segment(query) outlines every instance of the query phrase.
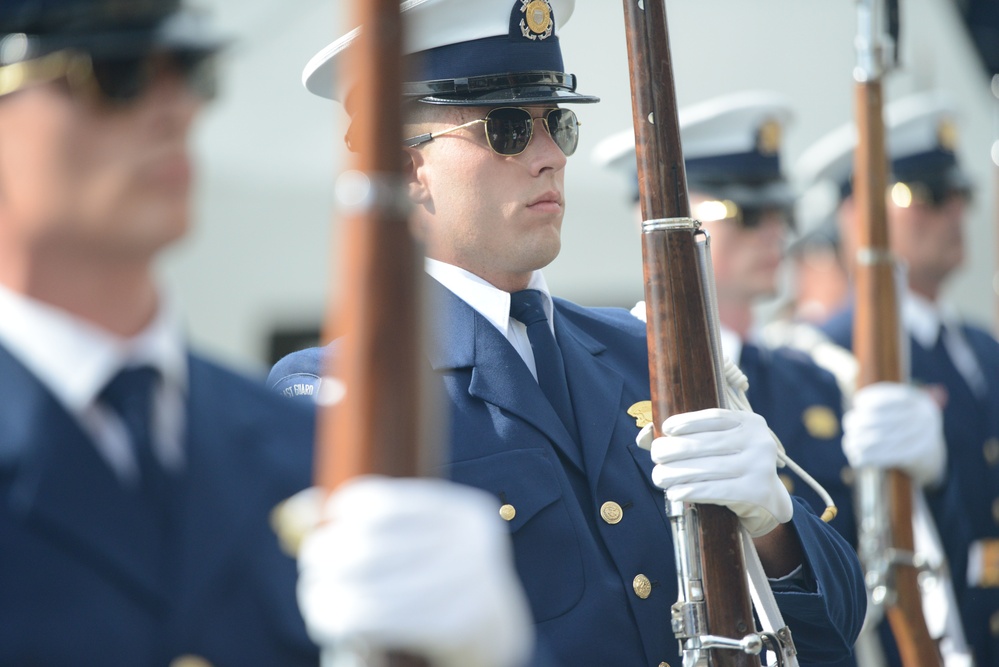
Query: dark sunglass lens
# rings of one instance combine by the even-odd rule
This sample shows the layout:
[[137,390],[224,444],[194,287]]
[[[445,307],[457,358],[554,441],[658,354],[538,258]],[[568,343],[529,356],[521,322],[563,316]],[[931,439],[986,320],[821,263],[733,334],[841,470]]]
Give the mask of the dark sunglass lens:
[[180,51],[167,54],[145,54],[135,57],[93,60],[94,77],[103,95],[111,102],[127,102],[142,97],[158,72],[171,71],[179,75],[193,92],[206,99],[211,99],[216,94],[216,81],[215,58],[209,53],[197,51]]
[[577,148],[579,136],[579,129],[578,120],[574,112],[568,109],[553,109],[547,116],[547,124],[553,140],[566,156],[571,156]]
[[779,221],[784,228],[794,229],[792,210],[776,206],[759,208],[755,207],[740,207],[738,218],[743,228],[748,229],[757,229],[763,222],[771,223],[775,221]]
[[147,86],[151,77],[151,71],[148,61],[144,56],[140,58],[122,58],[94,60],[92,64],[94,77],[103,95],[111,101],[124,102],[137,98],[143,93]]
[[183,77],[191,90],[205,99],[213,99],[217,92],[217,74],[216,59],[212,53],[200,51],[189,51],[187,52],[177,52],[172,55],[173,65]]
[[513,108],[499,108],[491,111],[487,114],[485,128],[490,145],[495,152],[502,155],[515,155],[524,151],[530,141],[532,134],[532,118],[529,112],[523,109]]
[[755,208],[740,207],[740,221],[743,228],[748,229],[754,229],[758,227],[762,219],[763,210]]

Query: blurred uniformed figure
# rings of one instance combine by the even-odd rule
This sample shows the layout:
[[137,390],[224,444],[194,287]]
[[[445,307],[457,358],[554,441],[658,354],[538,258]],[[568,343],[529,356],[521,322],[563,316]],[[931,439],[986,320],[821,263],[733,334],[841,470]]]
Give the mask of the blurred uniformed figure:
[[[788,100],[776,93],[750,91],[714,98],[679,110],[679,118],[692,215],[709,233],[724,356],[737,362],[749,381],[747,397],[753,410],[765,418],[790,456],[829,492],[839,511],[830,524],[856,547],[857,533],[850,483],[852,472],[842,445],[900,453],[896,465],[915,471],[922,480],[936,480],[942,473],[944,457],[939,410],[927,394],[898,385],[877,386],[854,397],[848,422],[852,430],[844,434],[843,412],[846,401],[835,377],[802,352],[786,347],[771,347],[760,341],[752,307],[778,293],[778,275],[784,252],[786,234],[792,229],[796,193],[784,175],[780,160],[781,137],[792,115]],[[637,187],[634,134],[631,129],[606,139],[595,151],[595,160],[626,172]],[[792,471],[784,469],[780,476],[788,490],[804,499],[819,514],[826,508],[825,500]],[[644,301],[632,311],[644,320]]]
[[[565,72],[558,40],[575,4],[570,0],[432,0],[404,5],[412,61],[408,83],[405,184],[414,207],[413,222],[427,248],[428,287],[434,300],[432,365],[443,386],[451,416],[450,478],[489,491],[512,536],[518,572],[530,602],[539,641],[559,665],[678,665],[677,642],[670,631],[670,608],[677,598],[675,566],[667,556],[674,549],[661,488],[674,498],[732,506],[754,537],[802,661],[837,660],[847,656],[863,617],[864,595],[855,555],[843,539],[789,495],[776,474],[776,447],[763,419],[749,413],[710,411],[675,416],[664,425],[668,437],[651,441],[652,456],[635,445],[650,392],[645,326],[623,309],[588,309],[550,296],[541,270],[558,256],[565,199],[564,179],[567,161],[575,150],[579,126],[570,104],[598,101],[577,90],[575,76]],[[349,83],[330,74],[353,39],[349,34],[322,51],[306,68],[306,86],[317,94],[349,103]],[[308,381],[321,388],[322,349],[288,356],[274,367],[269,381],[276,391]]]
[[[152,265],[161,251],[186,232],[192,176],[187,141],[192,122],[213,88],[213,60],[222,42],[201,17],[172,0],[4,0],[0,5],[0,665],[241,666],[318,665],[320,653],[310,640],[296,602],[297,565],[281,548],[267,520],[275,504],[311,483],[312,410],[289,402],[188,350],[177,311],[155,280]],[[441,482],[412,492],[407,485],[375,480],[334,497],[334,508],[348,513],[357,502],[380,511],[336,524],[377,571],[357,567],[356,552],[341,548],[333,575],[319,584],[334,588],[346,622],[365,623],[368,616],[388,616],[397,633],[413,632],[413,622],[399,619],[461,608],[456,637],[438,637],[435,647],[469,658],[468,643],[492,655],[492,634],[523,655],[530,643],[528,616],[513,577],[505,528],[481,493]],[[444,574],[468,578],[473,586],[454,588]],[[396,529],[401,522],[423,539]]]
[[[828,217],[812,228],[799,230],[800,234],[792,240],[787,250],[790,273],[788,303],[783,308],[782,316],[793,322],[802,322],[820,326],[844,307],[849,295],[848,279],[840,244],[839,230],[834,218]],[[799,212],[796,216],[796,223],[803,229],[802,217]]]
[[276,502],[309,484],[311,415],[275,403],[257,386],[188,351],[178,315],[150,270],[159,251],[186,233],[192,175],[187,140],[191,123],[211,91],[213,59],[222,42],[199,17],[172,0],[121,3],[104,0],[3,0],[0,11],[0,500],[0,664],[18,665],[316,664],[317,654],[307,637],[294,597],[295,565],[278,547],[266,517]]
[[[956,106],[939,93],[922,93],[886,105],[886,138],[890,159],[888,219],[891,250],[906,268],[906,288],[900,294],[902,325],[907,333],[912,381],[932,394],[943,410],[948,465],[941,485],[925,490],[948,557],[967,635],[979,666],[999,662],[999,579],[993,575],[999,571],[999,511],[999,345],[988,333],[964,322],[942,297],[947,278],[961,265],[964,254],[964,212],[972,187],[956,156]],[[853,253],[852,228],[855,218],[851,179],[855,133],[851,124],[831,133],[804,153],[799,164],[803,177],[814,187],[824,183],[839,192],[836,211],[847,265]],[[823,328],[838,345],[851,346],[853,315],[852,306],[832,318]]]

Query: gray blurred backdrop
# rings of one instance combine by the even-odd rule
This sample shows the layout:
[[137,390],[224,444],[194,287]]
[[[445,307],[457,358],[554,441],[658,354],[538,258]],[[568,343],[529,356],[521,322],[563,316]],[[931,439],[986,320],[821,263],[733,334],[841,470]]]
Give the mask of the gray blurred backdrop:
[[[329,187],[343,162],[344,115],[338,105],[309,95],[300,84],[302,67],[314,53],[350,27],[346,0],[202,0],[237,41],[224,60],[221,96],[204,114],[196,130],[195,149],[199,165],[194,230],[163,262],[164,281],[180,297],[192,339],[200,348],[252,372],[262,372],[269,362],[271,337],[276,332],[317,327],[329,294],[349,286],[335,285],[339,270],[334,253],[338,230]],[[851,118],[855,28],[855,3],[850,0],[671,0],[667,10],[681,106],[728,92],[759,88],[785,93],[796,105],[796,118],[786,135],[784,155],[788,166],[815,140]],[[596,142],[630,125],[631,113],[622,5],[619,0],[577,0],[575,13],[560,34],[567,68],[579,76],[581,90],[601,96],[601,104],[578,109],[583,125],[579,149],[566,168],[567,206],[561,255],[545,274],[554,293],[585,304],[630,306],[642,295],[640,246],[625,180],[590,163]],[[997,103],[990,93],[989,77],[966,34],[953,0],[902,0],[902,67],[886,83],[886,99],[935,88],[950,91],[961,103],[960,147],[963,163],[977,183],[969,220],[967,265],[951,286],[951,297],[962,311],[990,328],[996,317],[996,182],[999,169],[990,159],[990,148],[997,137]]]

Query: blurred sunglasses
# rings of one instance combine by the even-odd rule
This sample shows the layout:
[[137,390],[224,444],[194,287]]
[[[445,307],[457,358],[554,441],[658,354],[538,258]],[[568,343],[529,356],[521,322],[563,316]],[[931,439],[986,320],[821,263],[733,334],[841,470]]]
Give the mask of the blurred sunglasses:
[[794,229],[794,220],[790,208],[778,206],[756,207],[748,207],[740,206],[730,200],[707,200],[699,203],[693,212],[693,217],[702,222],[710,222],[724,220],[732,220],[738,223],[743,229],[755,229],[759,227],[766,216],[778,216],[784,226],[790,229]]
[[536,121],[541,121],[555,143],[565,156],[571,156],[577,148],[580,124],[574,112],[568,109],[557,108],[549,110],[545,115],[535,119],[528,108],[500,107],[489,110],[484,118],[478,119],[435,133],[422,134],[405,140],[404,145],[408,147],[414,147],[427,143],[440,136],[480,123],[484,124],[487,143],[492,151],[501,156],[515,156],[525,151],[531,141]]
[[179,51],[149,52],[136,56],[95,58],[85,52],[73,50],[61,50],[32,59],[0,66],[0,97],[29,86],[65,79],[73,91],[96,92],[103,101],[113,104],[124,104],[140,98],[149,88],[158,73],[167,70],[180,75],[191,90],[204,99],[211,99],[216,93],[215,57],[211,51]]
[[941,207],[954,197],[962,198],[965,203],[970,203],[972,194],[970,189],[956,186],[943,182],[908,182],[898,181],[889,187],[889,196],[896,206],[904,209],[914,205],[921,205],[936,208]]

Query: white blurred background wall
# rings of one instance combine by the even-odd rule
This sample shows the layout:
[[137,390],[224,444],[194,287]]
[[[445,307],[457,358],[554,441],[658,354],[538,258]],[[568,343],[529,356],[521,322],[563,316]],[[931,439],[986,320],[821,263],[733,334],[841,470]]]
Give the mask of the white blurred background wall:
[[[349,28],[347,0],[201,0],[237,40],[225,59],[220,97],[204,114],[194,139],[199,168],[194,230],[163,262],[164,280],[180,295],[192,339],[200,348],[252,372],[266,369],[270,334],[277,329],[315,326],[320,321],[330,285],[338,276],[337,259],[330,259],[337,236],[330,187],[342,162],[345,116],[338,105],[309,95],[299,83],[303,66],[314,53]],[[796,106],[796,117],[786,136],[783,164],[790,165],[815,140],[851,118],[856,4],[850,0],[672,0],[667,3],[678,95],[681,106],[742,89],[767,89],[787,94]],[[566,169],[567,206],[561,255],[545,274],[554,293],[585,304],[630,306],[642,293],[639,241],[625,179],[591,164],[590,155],[597,141],[630,125],[631,113],[622,5],[618,0],[577,0],[575,12],[561,36],[567,70],[580,76],[580,90],[601,96],[601,104],[576,108],[583,124],[580,147]],[[978,186],[969,215],[967,263],[949,291],[960,310],[991,328],[996,312],[996,167],[990,160],[990,146],[999,137],[988,77],[966,36],[951,0],[902,0],[902,69],[892,74],[886,86],[888,101],[921,90],[942,89],[951,92],[960,103],[960,157]]]

